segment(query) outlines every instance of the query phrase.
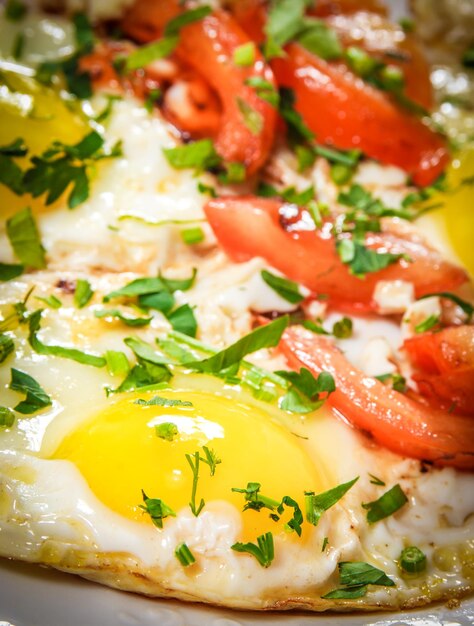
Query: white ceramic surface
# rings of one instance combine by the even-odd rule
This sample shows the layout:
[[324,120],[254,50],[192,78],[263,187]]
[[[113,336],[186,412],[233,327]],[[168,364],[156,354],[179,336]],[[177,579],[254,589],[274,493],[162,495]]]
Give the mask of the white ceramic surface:
[[472,626],[474,622],[474,599],[464,601],[459,608],[451,610],[442,605],[400,614],[378,613],[359,615],[335,615],[300,613],[254,613],[223,610],[165,600],[154,600],[109,589],[73,576],[47,570],[42,568],[0,559],[0,626],[271,626]]

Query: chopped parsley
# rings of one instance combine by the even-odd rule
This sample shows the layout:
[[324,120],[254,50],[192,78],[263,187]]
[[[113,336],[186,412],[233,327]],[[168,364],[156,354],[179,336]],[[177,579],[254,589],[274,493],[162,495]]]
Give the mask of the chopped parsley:
[[6,221],[6,226],[7,236],[16,256],[24,266],[40,269],[46,267],[45,251],[42,245],[37,225],[29,207],[20,211]]
[[266,270],[261,270],[261,276],[265,283],[275,291],[280,296],[285,300],[293,304],[297,304],[304,300],[304,296],[300,293],[298,284],[295,282],[274,274]]
[[415,333],[419,334],[425,332],[434,328],[440,323],[440,319],[439,315],[435,314],[431,314],[421,322],[415,325],[414,329]]
[[104,139],[100,134],[93,130],[76,144],[69,145],[56,141],[40,156],[31,157],[32,166],[24,173],[23,183],[24,191],[29,193],[36,198],[46,193],[45,205],[53,204],[69,188],[68,199],[68,206],[71,210],[88,199],[90,190],[89,171],[91,166],[101,160],[122,156],[121,143],[117,142],[110,150],[104,150]]
[[187,366],[201,372],[215,374],[220,372],[235,364],[239,363],[247,355],[263,348],[274,347],[278,344],[283,333],[288,324],[289,319],[288,316],[283,316],[268,324],[257,328],[230,346],[219,352],[201,361],[190,361]]
[[447,299],[451,301],[461,308],[467,317],[468,324],[472,319],[474,315],[474,307],[468,302],[462,299],[455,294],[448,292],[436,292],[434,293],[427,294],[419,298],[419,300],[437,296],[438,297]]
[[196,497],[197,485],[199,477],[199,472],[200,462],[203,462],[209,466],[211,477],[215,474],[216,466],[222,462],[217,456],[214,451],[203,445],[203,450],[205,454],[204,458],[201,456],[199,450],[192,454],[186,454],[185,456],[191,468],[193,476],[191,499],[189,505],[192,512],[196,517],[199,515],[205,505],[205,501],[201,498],[199,505],[196,505]]
[[352,239],[339,239],[336,244],[336,249],[342,262],[348,266],[352,274],[361,278],[366,274],[376,272],[381,270],[396,262],[405,255],[382,252],[367,248],[364,244]]
[[328,372],[322,371],[316,379],[313,374],[306,368],[302,367],[299,372],[282,370],[275,373],[291,383],[288,393],[281,399],[280,408],[294,412],[304,414],[318,409],[332,392],[335,391],[335,384],[333,376]]
[[159,396],[155,396],[150,400],[138,399],[134,403],[144,406],[150,406],[173,407],[191,407],[193,406],[192,402],[188,401],[184,401],[177,399],[170,399]]
[[317,495],[312,492],[305,492],[305,502],[306,518],[309,523],[315,526],[317,526],[323,513],[336,504],[349,490],[357,481],[359,477],[347,482],[339,485],[327,491]]
[[73,360],[79,363],[89,365],[100,368],[106,366],[106,361],[104,357],[93,355],[74,348],[69,348],[61,346],[44,344],[37,335],[40,329],[41,323],[42,310],[37,310],[30,315],[28,319],[29,327],[29,335],[28,339],[33,350],[39,354],[55,356]]
[[167,441],[173,441],[178,434],[178,428],[175,423],[169,422],[164,422],[155,426],[155,432],[158,437]]
[[85,279],[78,279],[76,283],[74,295],[74,302],[77,308],[83,308],[88,304],[92,297],[94,293],[89,282]]
[[4,11],[4,15],[6,19],[12,22],[16,22],[22,20],[25,16],[28,9],[25,3],[20,0],[7,0]]
[[249,86],[254,88],[255,91],[259,98],[267,102],[276,108],[278,107],[279,101],[279,94],[275,87],[272,83],[265,79],[260,76],[251,76],[245,80],[245,84]]
[[236,552],[247,553],[255,557],[261,566],[265,568],[270,566],[274,558],[274,544],[272,532],[268,532],[257,537],[257,545],[250,542],[246,543],[237,542],[230,547]]
[[16,264],[12,264],[0,263],[0,281],[5,282],[13,279],[19,276],[23,273],[24,269],[23,265]]
[[170,165],[176,169],[194,169],[201,171],[217,167],[221,162],[221,158],[215,150],[213,142],[209,139],[204,139],[173,148],[164,148],[163,152]]
[[116,309],[105,309],[101,310],[98,310],[94,312],[95,317],[100,319],[105,318],[113,319],[118,320],[128,326],[133,327],[140,327],[148,325],[152,319],[151,317],[134,317],[123,314],[120,310]]
[[35,379],[26,373],[11,367],[11,381],[9,387],[13,390],[23,394],[27,397],[14,407],[15,411],[22,414],[32,414],[52,404],[51,398],[43,389]]
[[261,133],[264,125],[264,121],[261,113],[256,110],[250,105],[241,97],[237,96],[236,99],[237,106],[240,112],[244,124],[253,135],[257,135]]
[[53,294],[50,295],[46,297],[40,297],[36,296],[35,299],[45,304],[49,307],[53,309],[57,309],[61,308],[62,304],[61,300],[58,298]]
[[344,587],[330,592],[321,597],[325,599],[351,599],[361,597],[367,593],[368,585],[389,586],[395,586],[395,583],[381,570],[365,562],[340,562],[338,565],[340,582]]
[[83,72],[80,67],[80,61],[81,57],[92,52],[95,39],[92,27],[87,17],[84,13],[76,13],[73,17],[73,23],[75,30],[76,51],[71,55],[64,59],[43,62],[37,69],[36,76],[37,80],[42,83],[48,85],[52,83],[53,77],[59,73],[63,75],[65,80],[68,91],[80,99],[85,99],[90,98],[93,94],[90,76],[88,72]]
[[147,513],[155,526],[161,529],[163,528],[163,520],[169,516],[176,517],[176,513],[160,499],[152,499],[147,496],[143,490],[142,491],[143,505],[139,505],[141,509]]
[[123,71],[130,72],[143,68],[155,61],[169,56],[173,52],[177,45],[179,40],[177,36],[169,36],[137,48],[123,59],[120,56],[116,61],[117,69],[121,70],[120,63],[123,60]]
[[370,525],[391,515],[397,511],[407,503],[408,499],[398,483],[396,485],[386,492],[378,499],[374,501],[362,504],[362,507],[367,510],[367,520]]
[[124,353],[120,351],[109,350],[105,352],[104,357],[106,360],[106,366],[108,371],[110,375],[115,376],[123,376],[128,374],[130,370],[130,366],[127,357]]
[[3,333],[0,333],[0,364],[4,362],[7,358],[14,350],[14,343],[12,339],[7,335]]

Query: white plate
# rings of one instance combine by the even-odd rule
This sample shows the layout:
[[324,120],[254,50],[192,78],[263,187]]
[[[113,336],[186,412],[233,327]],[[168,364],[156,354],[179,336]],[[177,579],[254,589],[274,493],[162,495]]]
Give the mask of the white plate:
[[52,571],[39,567],[0,559],[0,626],[209,626],[262,626],[266,625],[301,626],[472,626],[474,622],[474,599],[465,600],[459,608],[452,610],[440,605],[427,609],[400,613],[375,613],[359,615],[333,615],[296,612],[286,613],[254,613],[216,609],[195,604],[187,604],[169,600],[155,600],[113,590],[81,579],[77,577]]

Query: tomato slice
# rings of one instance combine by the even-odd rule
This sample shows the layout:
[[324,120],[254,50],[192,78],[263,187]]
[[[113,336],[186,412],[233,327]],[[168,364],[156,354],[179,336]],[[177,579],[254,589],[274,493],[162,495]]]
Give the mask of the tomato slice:
[[239,66],[234,63],[233,56],[236,48],[251,41],[234,19],[225,11],[217,11],[202,20],[192,24],[183,29],[177,55],[197,72],[202,74],[218,95],[222,106],[222,114],[220,130],[215,138],[216,151],[227,161],[235,161],[245,163],[248,174],[252,174],[258,170],[267,159],[273,144],[277,117],[276,108],[258,96],[255,88],[246,84],[249,78],[261,78],[275,88],[276,84],[272,72],[259,51],[255,48],[254,61],[250,66]]
[[334,376],[337,390],[331,394],[327,401],[339,414],[355,427],[368,433],[381,445],[399,454],[445,466],[450,466],[470,470],[474,470],[474,420],[464,416],[451,415],[446,412],[426,406],[386,386],[374,378],[368,376],[350,364],[344,356],[330,340],[299,327],[293,326],[286,330],[281,343],[281,348],[292,368],[306,367],[315,375],[327,370]]
[[442,137],[428,128],[416,117],[406,112],[381,91],[365,83],[341,64],[328,62],[315,56],[297,44],[289,44],[286,49],[287,57],[273,60],[272,65],[278,84],[293,89],[296,97],[295,107],[321,143],[331,144],[344,149],[358,148],[370,157],[386,164],[393,164],[405,170],[418,185],[428,185],[437,179],[449,162],[448,150]]
[[456,413],[474,415],[474,326],[463,325],[455,327],[449,327],[437,332],[424,333],[410,338],[405,341],[403,347],[409,355],[412,365],[415,369],[413,377],[418,386],[419,392],[434,404]]
[[365,241],[368,247],[385,251],[408,254],[413,262],[400,261],[382,270],[367,274],[363,280],[350,273],[347,265],[343,264],[336,251],[331,222],[327,221],[317,230],[307,212],[293,205],[285,204],[279,200],[249,197],[223,197],[208,201],[204,209],[207,218],[220,244],[233,261],[242,262],[255,257],[262,257],[271,265],[293,280],[303,284],[314,292],[328,295],[332,303],[361,310],[374,309],[373,292],[378,280],[405,280],[414,283],[417,297],[437,291],[451,289],[467,280],[467,276],[463,270],[442,259],[440,255],[417,239],[404,238],[399,234],[388,232],[370,234]]
[[[255,173],[267,159],[273,144],[277,117],[277,112],[273,106],[258,96],[255,87],[246,84],[249,78],[260,78],[276,89],[273,73],[256,47],[253,62],[248,66],[237,65],[233,60],[235,49],[251,41],[233,17],[225,11],[217,10],[210,15],[181,29],[179,44],[175,52],[176,56],[206,81],[218,95],[222,110],[220,124],[214,139],[217,152],[228,162],[239,162],[244,164],[248,175]],[[142,41],[150,41],[160,36],[166,23],[181,10],[177,3],[158,0],[152,3],[139,0],[127,14],[123,22],[124,31]],[[194,129],[196,136],[204,136],[204,132]]]
[[433,104],[433,91],[430,76],[430,69],[420,46],[412,34],[405,33],[402,27],[374,13],[360,10],[349,15],[337,15],[328,17],[325,22],[337,32],[344,47],[355,46],[362,48],[375,58],[379,59],[385,63],[396,66],[403,72],[404,80],[404,91],[407,97],[427,110],[431,109]]

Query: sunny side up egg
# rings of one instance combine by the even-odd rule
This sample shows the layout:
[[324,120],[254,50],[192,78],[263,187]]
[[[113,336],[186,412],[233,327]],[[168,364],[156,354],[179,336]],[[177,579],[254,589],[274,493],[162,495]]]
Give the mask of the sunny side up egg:
[[[361,602],[339,601],[347,606],[409,606],[468,589],[472,575],[472,520],[467,516],[474,506],[471,477],[447,468],[421,474],[418,462],[401,458],[372,444],[323,409],[303,418],[258,400],[238,385],[227,384],[211,376],[176,372],[172,380],[153,389],[106,396],[105,388],[115,389],[123,378],[108,371],[50,355],[37,355],[28,344],[28,329],[21,324],[11,332],[17,352],[0,371],[4,402],[12,407],[24,397],[9,387],[12,368],[30,375],[51,398],[52,405],[30,416],[18,415],[13,426],[2,431],[0,522],[0,552],[6,556],[42,563],[128,590],[249,608],[292,607],[323,609],[332,603],[320,597],[337,586],[338,561],[368,561],[391,575],[397,587],[375,588]],[[135,355],[123,342],[130,334],[151,344],[156,336],[166,335],[166,324],[157,317],[152,328],[125,329],[122,324],[95,317],[101,298],[123,278],[104,274],[92,284],[96,292],[93,302],[79,311],[74,307],[72,295],[63,294],[61,312],[50,310],[43,314],[40,340],[91,352],[123,351],[131,364]],[[322,515],[316,527],[303,522],[301,538],[288,527],[294,509],[287,505],[275,521],[268,510],[245,510],[245,490],[249,483],[261,483],[261,494],[278,504],[287,495],[304,510],[306,492],[320,493],[360,477],[342,499]],[[371,474],[387,485],[401,484],[410,501],[403,511],[370,527],[360,503],[376,500],[384,489],[372,482]],[[43,273],[29,279],[27,275],[0,289],[3,317],[8,316],[10,299],[21,299],[33,283],[44,298],[56,292],[60,274]],[[397,563],[402,550],[409,545],[420,546],[432,563],[423,578],[403,575]],[[271,531],[274,543],[274,558],[269,568],[262,567],[253,556],[233,551],[234,544],[251,542]],[[184,568],[174,552],[184,542],[196,561]],[[151,502],[161,501],[167,508],[147,512],[142,490]],[[345,339],[346,349],[358,353],[357,334],[353,345]],[[191,509],[200,507],[201,499],[205,502],[197,518]],[[194,489],[197,452],[199,456],[198,478]],[[206,448],[216,463],[206,463]]]
[[[135,337],[157,350],[156,338],[166,338],[171,325],[160,312],[152,311],[149,325],[130,328],[115,314],[100,318],[104,296],[141,276],[155,276],[160,269],[167,278],[183,279],[199,268],[194,287],[173,294],[177,305],[193,305],[202,341],[217,350],[247,334],[252,328],[252,312],[291,311],[297,308],[274,293],[261,279],[262,259],[234,265],[218,250],[201,211],[206,198],[198,189],[198,181],[215,183],[213,176],[171,169],[161,150],[177,144],[171,128],[157,115],[151,116],[138,101],[127,99],[114,103],[110,119],[101,129],[109,146],[122,139],[124,156],[98,165],[89,200],[70,212],[62,199],[49,208],[32,203],[47,255],[49,271],[26,275],[0,286],[1,323],[19,311],[15,306],[34,288],[26,304],[30,311],[44,306],[39,337],[43,343],[110,357],[106,365],[96,367],[31,349],[28,324],[19,320],[6,330],[16,347],[0,369],[2,404],[13,407],[26,398],[11,386],[12,369],[32,377],[52,402],[30,416],[17,413],[14,423],[0,432],[0,554],[48,565],[127,590],[252,609],[284,608],[335,609],[413,606],[469,592],[473,583],[473,477],[451,469],[420,470],[420,462],[402,458],[374,444],[324,407],[303,417],[279,409],[274,403],[257,400],[244,385],[175,369],[173,378],[148,389],[112,394],[136,362],[136,354],[124,340]],[[55,108],[53,119],[43,118],[43,133],[31,128],[28,115],[18,127],[18,101],[35,103],[29,76],[19,79],[15,99],[7,88],[0,92],[13,114],[0,129],[2,144],[14,140],[20,130],[37,141],[35,150],[43,150],[48,132],[69,143],[82,133],[83,116],[74,117],[47,89],[37,92],[44,106]],[[367,562],[387,573],[394,586],[370,587],[365,597],[339,600],[321,598],[339,586],[338,562]],[[366,344],[383,336],[395,351],[400,342],[400,328],[391,320],[354,317],[355,337],[339,342],[351,360],[363,366]],[[301,536],[290,526],[298,507],[305,516],[305,492],[322,493],[358,478],[356,483],[312,525],[303,520]],[[407,191],[402,171],[368,163],[359,173],[373,193],[398,202]],[[409,502],[394,515],[369,525],[362,503],[371,502],[399,483]],[[236,544],[255,543],[267,533],[272,533],[274,555],[270,567],[264,567],[253,555],[232,549]],[[407,575],[399,565],[402,550],[414,544],[426,554],[428,565],[422,576]],[[245,488],[259,482],[262,494],[278,505],[287,496],[282,511],[246,508]],[[338,190],[319,163],[310,178],[320,193],[335,198]],[[264,350],[248,358],[270,370],[284,369],[285,361]],[[205,242],[191,247],[182,242],[181,230],[199,224],[205,230]],[[90,281],[94,297],[80,309],[72,294],[80,279]],[[0,228],[1,262],[14,261],[3,224]],[[370,359],[371,375],[385,373],[388,362],[385,355]],[[175,550],[185,543],[196,561],[184,567]],[[113,307],[127,319],[143,313],[122,301]],[[308,185],[290,168],[287,184]],[[106,103],[97,97],[89,106],[98,114]],[[16,198],[2,195],[2,207],[12,208]],[[51,295],[61,300],[60,309],[49,306]],[[113,355],[121,354],[120,367],[113,367]]]

